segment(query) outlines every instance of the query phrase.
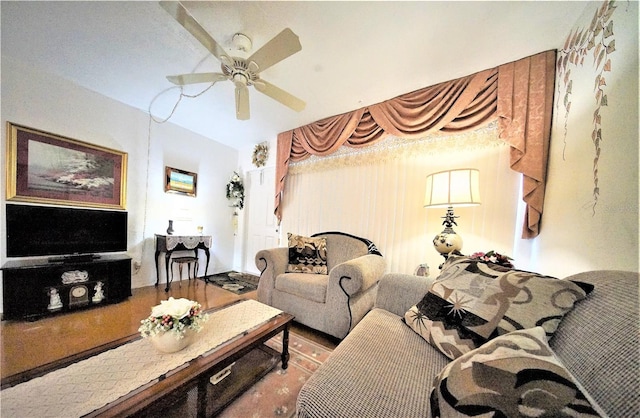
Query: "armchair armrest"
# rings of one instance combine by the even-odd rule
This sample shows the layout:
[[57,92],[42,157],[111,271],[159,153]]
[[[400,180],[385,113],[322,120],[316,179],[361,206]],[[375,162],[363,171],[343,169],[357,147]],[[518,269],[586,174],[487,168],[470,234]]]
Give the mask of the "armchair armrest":
[[332,314],[326,319],[332,324],[333,331],[332,335],[342,338],[353,328],[372,307],[375,299],[378,282],[386,270],[386,260],[378,255],[368,254],[336,265],[329,273],[329,281],[327,287],[327,296],[326,300],[327,312]]
[[271,304],[272,291],[275,286],[275,278],[280,274],[285,273],[288,263],[288,247],[278,247],[274,248],[261,250],[256,253],[255,260],[256,267],[261,271],[257,294],[259,301],[266,304]]
[[386,274],[380,279],[376,301],[374,306],[383,309],[401,316],[403,316],[410,307],[418,303],[427,292],[435,280],[435,278],[417,276],[405,274],[399,274]]
[[342,288],[347,295],[352,296],[355,294],[366,290],[377,283],[384,273],[386,268],[386,262],[384,258],[378,255],[368,254],[342,263],[336,266],[329,272],[330,278],[330,283],[339,283]]

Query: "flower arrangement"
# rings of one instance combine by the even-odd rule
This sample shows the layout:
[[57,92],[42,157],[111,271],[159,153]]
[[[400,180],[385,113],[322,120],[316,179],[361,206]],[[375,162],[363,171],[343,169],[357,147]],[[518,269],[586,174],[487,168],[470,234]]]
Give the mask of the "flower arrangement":
[[171,297],[167,300],[161,301],[160,305],[154,306],[149,317],[141,321],[141,325],[138,330],[141,334],[143,338],[151,337],[166,332],[171,332],[175,334],[177,340],[184,338],[185,330],[190,329],[196,332],[200,332],[202,328],[202,323],[208,320],[208,315],[202,313],[201,306],[198,302],[192,301],[184,298],[176,299]]
[[232,206],[237,208],[242,209],[244,204],[244,187],[240,175],[236,172],[234,172],[230,179],[230,180],[226,187],[226,195],[227,199],[232,201]]
[[482,252],[475,252],[469,257],[473,259],[478,259],[484,261],[489,262],[509,268],[513,268],[515,266],[511,262],[512,258],[508,256],[504,255],[498,253],[493,250],[486,253]]

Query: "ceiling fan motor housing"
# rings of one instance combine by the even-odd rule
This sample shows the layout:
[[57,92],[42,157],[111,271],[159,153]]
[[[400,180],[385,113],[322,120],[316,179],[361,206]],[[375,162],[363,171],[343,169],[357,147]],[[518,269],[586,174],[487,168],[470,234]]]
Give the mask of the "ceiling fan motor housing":
[[221,65],[222,72],[226,75],[237,85],[239,83],[243,85],[253,85],[256,80],[258,80],[258,74],[250,69],[249,68],[249,63],[245,60],[241,58],[233,57],[233,66],[229,66],[225,64]]

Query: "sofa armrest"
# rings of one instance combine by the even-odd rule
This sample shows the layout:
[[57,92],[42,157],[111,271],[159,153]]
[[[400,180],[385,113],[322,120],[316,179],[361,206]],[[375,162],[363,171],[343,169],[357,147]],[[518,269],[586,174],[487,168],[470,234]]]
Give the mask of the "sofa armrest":
[[261,271],[258,287],[257,296],[259,301],[266,304],[271,305],[272,291],[275,286],[275,278],[279,275],[285,273],[288,263],[288,247],[279,247],[275,248],[261,250],[256,253],[255,260],[256,267]]
[[430,288],[435,279],[430,277],[423,277],[405,274],[390,273],[392,274],[386,274],[380,279],[376,301],[374,307],[380,308],[396,314],[403,317],[407,310],[420,301]]
[[386,262],[384,258],[378,255],[368,254],[342,263],[336,266],[329,272],[331,284],[338,283],[347,295],[352,296],[355,294],[366,290],[377,283],[384,273],[386,268]]

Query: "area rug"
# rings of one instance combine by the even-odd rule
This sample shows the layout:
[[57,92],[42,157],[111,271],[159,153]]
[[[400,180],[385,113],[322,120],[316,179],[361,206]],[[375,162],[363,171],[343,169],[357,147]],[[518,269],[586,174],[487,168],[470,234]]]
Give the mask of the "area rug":
[[240,295],[257,289],[259,277],[254,275],[232,271],[201,277],[198,278],[205,281],[205,282]]
[[[296,399],[301,388],[307,380],[327,358],[332,351],[297,334],[290,333],[289,349],[290,355],[289,368],[282,370],[280,363],[270,372],[220,413],[218,417],[228,418],[247,417],[282,417],[289,418],[294,416],[296,411]],[[281,353],[282,348],[282,332],[274,337],[265,344]]]

